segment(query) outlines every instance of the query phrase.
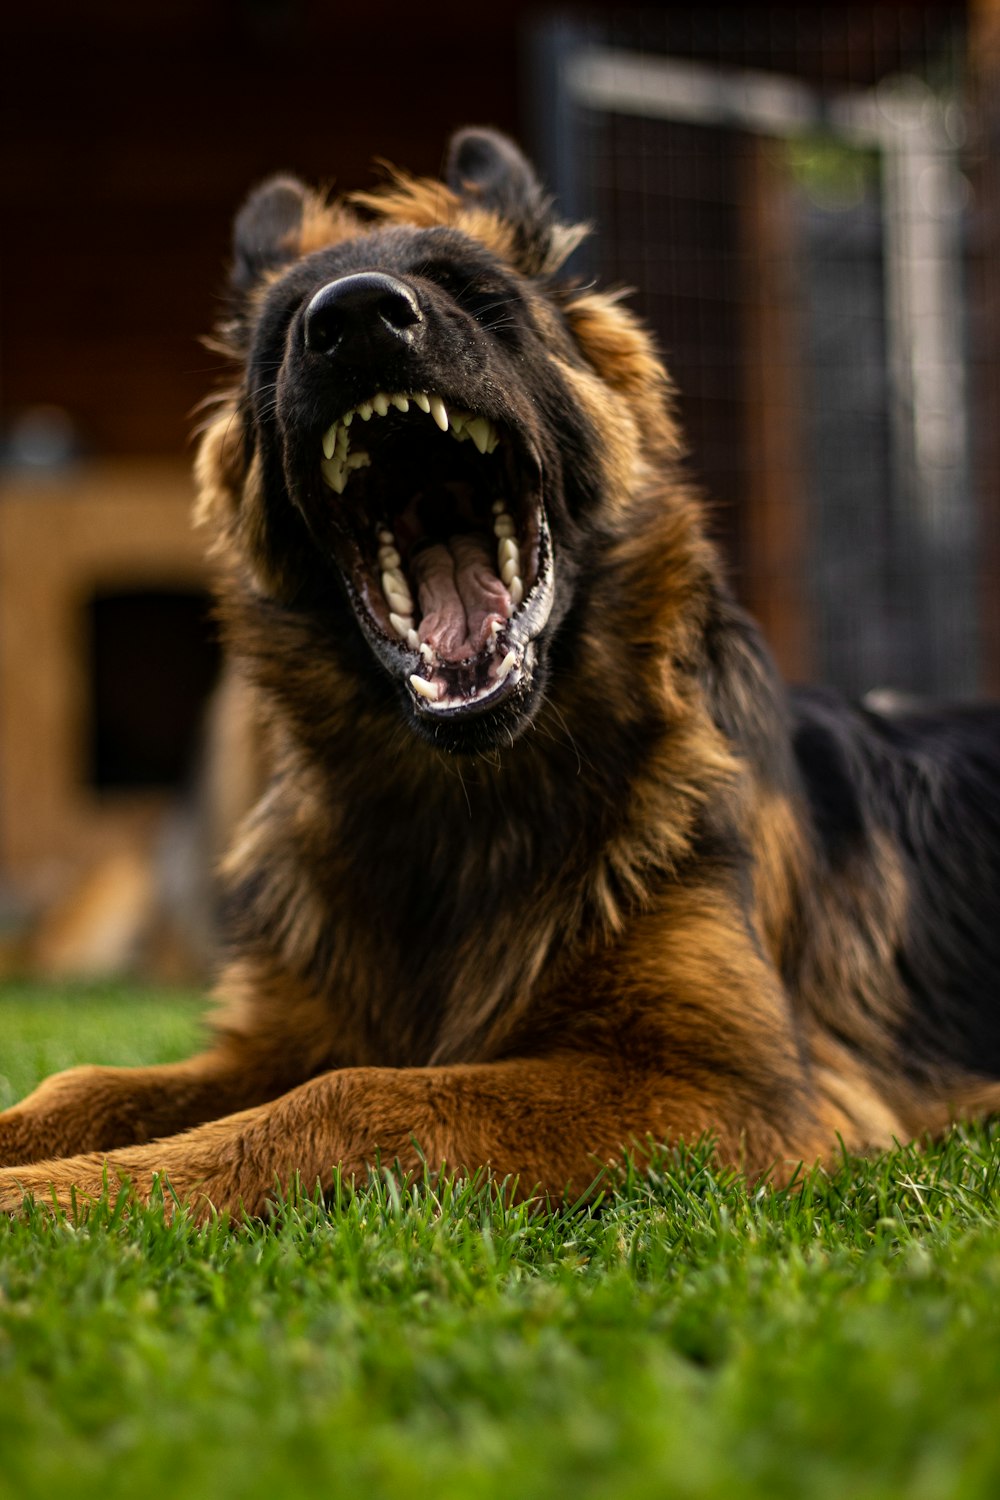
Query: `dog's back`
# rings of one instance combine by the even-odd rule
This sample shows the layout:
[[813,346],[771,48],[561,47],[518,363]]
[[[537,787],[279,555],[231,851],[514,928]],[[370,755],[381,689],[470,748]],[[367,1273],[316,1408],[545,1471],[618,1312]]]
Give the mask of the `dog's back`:
[[[821,874],[812,903],[852,904],[863,941],[841,952],[837,985],[885,1030],[887,1047],[915,1084],[951,1095],[967,1091],[971,1079],[1000,1079],[1000,707],[950,706],[882,694],[855,708],[824,691],[800,690],[792,694],[795,756],[811,813],[816,861]],[[804,978],[807,991],[821,982],[807,956]],[[883,970],[877,1000],[868,977],[875,962]]]

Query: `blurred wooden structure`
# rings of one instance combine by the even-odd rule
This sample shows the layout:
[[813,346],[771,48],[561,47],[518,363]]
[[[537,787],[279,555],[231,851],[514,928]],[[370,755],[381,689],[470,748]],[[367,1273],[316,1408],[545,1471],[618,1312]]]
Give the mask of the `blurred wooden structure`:
[[[89,870],[128,850],[148,848],[174,792],[162,786],[100,787],[92,774],[95,701],[89,611],[95,599],[136,591],[202,593],[207,585],[202,542],[190,527],[191,481],[186,465],[170,461],[120,460],[87,465],[48,477],[9,478],[0,491],[0,681],[4,707],[0,722],[0,869],[7,880],[40,902],[60,898]],[[155,687],[164,667],[152,652],[147,659],[148,680]]]

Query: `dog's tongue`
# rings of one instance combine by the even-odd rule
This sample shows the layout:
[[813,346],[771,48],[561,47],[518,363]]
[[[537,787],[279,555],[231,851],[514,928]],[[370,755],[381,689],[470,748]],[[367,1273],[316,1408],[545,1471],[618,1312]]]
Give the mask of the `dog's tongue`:
[[494,621],[504,622],[512,612],[509,592],[495,572],[489,545],[485,537],[466,533],[452,536],[447,542],[430,545],[415,553],[410,562],[410,570],[416,584],[421,616],[417,629],[421,642],[430,645],[442,660],[460,661],[481,651],[487,642]]

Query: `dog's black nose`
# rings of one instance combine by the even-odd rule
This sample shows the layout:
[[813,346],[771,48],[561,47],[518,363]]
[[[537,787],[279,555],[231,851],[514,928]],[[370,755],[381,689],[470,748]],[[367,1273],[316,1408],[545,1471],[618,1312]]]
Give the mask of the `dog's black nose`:
[[364,345],[373,350],[386,353],[399,351],[401,345],[411,345],[424,319],[415,293],[401,281],[383,273],[365,272],[339,278],[321,288],[307,306],[304,317],[305,346],[311,351],[329,355],[351,352],[352,346]]

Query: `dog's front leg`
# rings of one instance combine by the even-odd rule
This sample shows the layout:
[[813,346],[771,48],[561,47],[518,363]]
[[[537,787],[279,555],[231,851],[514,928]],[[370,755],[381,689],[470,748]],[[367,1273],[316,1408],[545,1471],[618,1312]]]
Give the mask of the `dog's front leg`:
[[764,1116],[729,1118],[724,1104],[665,1074],[634,1070],[605,1058],[568,1052],[553,1056],[484,1064],[418,1069],[353,1068],[323,1075],[269,1103],[152,1144],[0,1171],[0,1208],[15,1212],[25,1191],[62,1205],[99,1195],[104,1182],[131,1182],[141,1200],[149,1196],[156,1173],[168,1176],[173,1193],[202,1213],[209,1207],[260,1213],[276,1189],[298,1177],[307,1189],[331,1186],[336,1168],[361,1181],[378,1160],[418,1171],[421,1162],[469,1173],[488,1166],[498,1178],[517,1177],[521,1194],[537,1191],[558,1199],[586,1191],[604,1164],[618,1159],[625,1148],[714,1132],[725,1157],[758,1172],[799,1147],[782,1139]]
[[280,1065],[282,1060],[229,1037],[210,1050],[180,1063],[136,1068],[86,1066],[74,1068],[45,1079],[29,1096],[0,1114],[0,1165],[5,1167],[114,1148],[172,1135],[202,1122],[275,1097],[309,1074]]

